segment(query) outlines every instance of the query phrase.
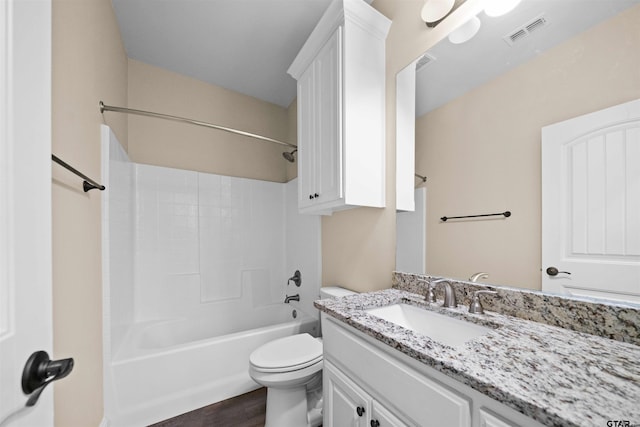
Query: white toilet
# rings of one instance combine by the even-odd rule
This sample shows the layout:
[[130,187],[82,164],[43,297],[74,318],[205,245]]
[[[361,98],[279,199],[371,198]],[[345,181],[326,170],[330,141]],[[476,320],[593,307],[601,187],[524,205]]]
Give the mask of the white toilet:
[[[268,388],[265,427],[316,427],[322,424],[322,382],[323,350],[321,338],[315,338],[308,334],[304,333],[278,339],[263,345],[252,352],[249,358],[250,362],[249,374],[254,381]],[[340,287],[326,287],[319,290],[321,299],[351,295],[355,293]]]

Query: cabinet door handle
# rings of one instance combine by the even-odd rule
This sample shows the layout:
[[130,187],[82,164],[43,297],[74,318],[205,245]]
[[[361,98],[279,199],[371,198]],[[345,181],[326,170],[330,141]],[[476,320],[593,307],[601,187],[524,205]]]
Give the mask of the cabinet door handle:
[[319,196],[318,192],[317,194],[316,192],[314,195],[314,198],[318,198]]
[[358,406],[356,409],[356,411],[359,417],[361,417],[363,416],[365,412],[365,408]]
[[310,194],[309,197],[310,200],[313,200],[314,196]]
[[371,420],[370,422],[370,426],[373,427],[379,427],[380,425],[379,421],[377,420]]

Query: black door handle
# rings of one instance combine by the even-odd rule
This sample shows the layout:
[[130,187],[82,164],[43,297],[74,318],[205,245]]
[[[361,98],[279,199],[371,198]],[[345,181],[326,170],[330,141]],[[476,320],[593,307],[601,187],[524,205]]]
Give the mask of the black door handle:
[[52,382],[65,377],[72,371],[75,361],[71,358],[52,361],[46,351],[37,351],[32,354],[27,361],[23,370],[22,379],[22,390],[27,395],[31,395],[27,401],[26,407],[34,406],[38,400],[40,395],[46,386]]
[[571,273],[566,271],[560,271],[555,267],[549,267],[546,269],[546,273],[550,276],[555,276],[560,273],[568,274],[571,275]]
[[365,412],[365,408],[363,407],[358,406],[356,409],[357,414],[360,418],[361,417],[363,416]]

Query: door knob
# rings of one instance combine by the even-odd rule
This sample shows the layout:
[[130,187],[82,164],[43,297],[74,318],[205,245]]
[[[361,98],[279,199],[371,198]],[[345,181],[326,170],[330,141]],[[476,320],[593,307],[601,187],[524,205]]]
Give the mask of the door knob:
[[27,401],[26,407],[34,406],[37,402],[40,395],[46,386],[52,382],[65,377],[72,371],[75,362],[72,358],[56,360],[52,361],[46,351],[36,351],[28,359],[23,370],[22,379],[22,390],[27,395],[31,395]]
[[550,276],[555,276],[560,273],[569,274],[569,275],[572,273],[565,271],[560,271],[555,267],[549,267],[546,269],[546,273]]

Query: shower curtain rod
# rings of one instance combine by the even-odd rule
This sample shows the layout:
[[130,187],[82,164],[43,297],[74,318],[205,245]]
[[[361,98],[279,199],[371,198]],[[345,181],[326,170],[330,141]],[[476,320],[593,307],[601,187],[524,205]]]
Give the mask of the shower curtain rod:
[[231,128],[200,121],[181,117],[140,110],[106,105],[101,100],[99,104],[101,114],[108,111],[130,114],[152,117],[176,121],[201,126],[206,127],[253,138],[289,147],[297,148],[297,146],[292,144],[271,138]]

